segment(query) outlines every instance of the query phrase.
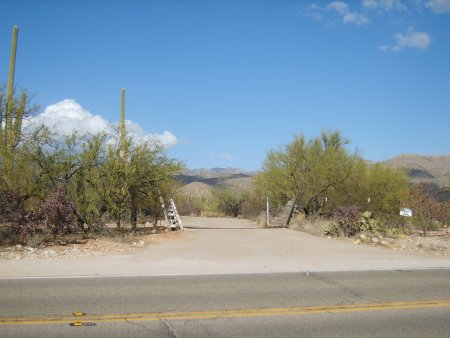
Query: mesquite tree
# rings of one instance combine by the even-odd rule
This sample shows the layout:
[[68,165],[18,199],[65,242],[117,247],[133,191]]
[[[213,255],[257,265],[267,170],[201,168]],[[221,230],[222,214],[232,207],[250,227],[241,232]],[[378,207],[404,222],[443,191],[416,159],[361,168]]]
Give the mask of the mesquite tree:
[[417,185],[419,186],[414,186],[410,189],[409,194],[403,204],[406,207],[410,208],[413,213],[413,220],[416,225],[422,229],[423,235],[426,238],[430,224],[434,221],[438,221],[443,224],[448,222],[450,204],[443,202],[439,203],[436,199],[431,196],[425,185]]
[[300,209],[308,216],[316,214],[324,207],[325,199],[333,189],[347,181],[351,174],[354,163],[354,156],[348,153],[345,147],[347,141],[342,138],[339,132],[324,132],[321,136],[308,141],[302,136],[298,136],[289,144],[283,148],[269,152],[262,171],[255,180],[259,188],[270,196],[272,201],[276,201],[280,204],[286,203],[289,199],[294,198]]
[[319,137],[309,140],[302,136],[295,137],[293,141],[284,147],[269,152],[261,172],[256,176],[255,181],[259,192],[265,196],[269,196],[274,207],[283,207],[289,199],[295,198],[298,207],[307,217],[312,215],[323,214],[331,215],[335,209],[341,206],[356,206],[361,210],[368,210],[374,212],[378,217],[397,215],[399,205],[407,189],[407,178],[404,172],[380,164],[369,166],[356,154],[352,154],[346,149],[347,141],[343,139],[339,132],[324,132]]

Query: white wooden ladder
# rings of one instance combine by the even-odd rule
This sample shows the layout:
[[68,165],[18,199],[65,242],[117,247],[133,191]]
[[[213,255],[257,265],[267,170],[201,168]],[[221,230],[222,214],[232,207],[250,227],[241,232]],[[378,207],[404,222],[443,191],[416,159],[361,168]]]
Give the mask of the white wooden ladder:
[[159,200],[160,198],[160,203],[164,213],[165,220],[165,224],[168,230],[170,229],[173,230],[179,229],[184,230],[180,217],[174,202],[172,198],[169,199],[168,207],[166,209],[163,197],[160,195]]
[[167,210],[167,214],[171,229],[179,229],[184,230],[183,227],[180,217],[174,202],[172,198],[169,199],[169,204]]

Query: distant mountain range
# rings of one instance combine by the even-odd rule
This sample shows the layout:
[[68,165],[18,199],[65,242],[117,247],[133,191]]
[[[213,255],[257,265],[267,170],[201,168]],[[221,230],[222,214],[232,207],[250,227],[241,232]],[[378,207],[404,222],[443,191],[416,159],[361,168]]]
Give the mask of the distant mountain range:
[[405,169],[408,173],[411,183],[424,183],[436,197],[442,200],[450,200],[450,155],[442,156],[424,156],[412,154],[405,154],[383,162],[386,164],[398,168]]
[[243,190],[248,190],[251,186],[252,177],[257,173],[251,172],[236,168],[214,168],[210,169],[202,168],[203,169],[188,170],[190,169],[185,170],[178,178],[185,184],[182,189],[185,194],[193,196],[207,196],[211,194],[211,189],[216,186],[228,186]]
[[408,172],[412,182],[434,183],[441,188],[450,187],[450,155],[446,156],[423,156],[411,154],[405,154],[383,162],[388,165],[400,168],[405,168]]
[[[387,165],[398,168],[405,169],[409,176],[411,183],[425,183],[433,193],[440,199],[450,199],[450,155],[444,156],[425,156],[410,154],[406,154],[381,162]],[[199,195],[204,196],[209,194],[212,187],[220,185],[230,186],[246,190],[251,187],[251,181],[256,172],[250,172],[237,168],[215,168],[209,169],[203,168],[192,170],[186,169],[179,178],[185,185],[181,190],[190,195]]]
[[238,174],[251,175],[249,176],[256,174],[255,172],[251,172],[243,170],[243,169],[227,167],[228,168],[215,168],[207,169],[209,168],[193,169],[186,169],[183,173],[184,175],[191,176],[200,176],[215,177],[219,175],[227,176],[228,175],[234,175]]

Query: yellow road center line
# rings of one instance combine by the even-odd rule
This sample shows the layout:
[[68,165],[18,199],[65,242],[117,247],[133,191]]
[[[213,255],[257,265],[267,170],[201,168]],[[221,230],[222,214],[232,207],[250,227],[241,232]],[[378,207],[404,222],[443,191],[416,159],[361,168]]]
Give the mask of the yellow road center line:
[[[274,308],[249,309],[239,310],[218,310],[151,313],[117,314],[93,315],[88,314],[83,317],[83,321],[100,323],[134,321],[154,321],[163,319],[170,320],[183,320],[240,317],[259,317],[327,313],[334,313],[357,312],[408,309],[435,308],[442,307],[450,307],[450,300],[431,300],[429,301],[391,302],[387,303],[357,304],[322,306],[300,307]],[[74,317],[64,316],[47,316],[45,317],[0,317],[0,325],[19,325],[42,324],[62,324],[74,322]]]

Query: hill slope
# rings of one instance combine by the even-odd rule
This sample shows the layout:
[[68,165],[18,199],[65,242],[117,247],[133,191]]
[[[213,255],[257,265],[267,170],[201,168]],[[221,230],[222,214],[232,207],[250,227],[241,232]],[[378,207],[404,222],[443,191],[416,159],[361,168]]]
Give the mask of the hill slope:
[[[450,199],[450,155],[444,156],[425,156],[410,154],[404,154],[383,162],[385,164],[390,166],[407,170],[411,183],[425,183],[438,198],[443,199]],[[246,190],[250,189],[252,185],[252,178],[256,173],[234,168],[220,168],[204,169],[186,170],[178,177],[185,186],[181,189],[191,196],[204,196],[210,194],[212,187],[222,185],[236,188]]]
[[440,200],[450,200],[450,156],[424,156],[409,154],[405,154],[386,161],[384,163],[393,167],[406,169],[409,175],[410,181],[412,183],[421,183],[426,184],[432,193]]
[[406,154],[394,158],[384,162],[385,164],[399,168],[403,168],[408,171],[411,181],[415,183],[431,183],[436,185],[437,187],[442,188],[450,187],[450,156],[425,156]]
[[232,168],[221,168],[205,169],[187,170],[177,177],[184,185],[181,191],[190,196],[194,196],[203,197],[211,194],[211,189],[216,186],[226,186],[233,187],[238,189],[247,190],[251,188],[251,183],[254,173],[250,173],[240,169]]

